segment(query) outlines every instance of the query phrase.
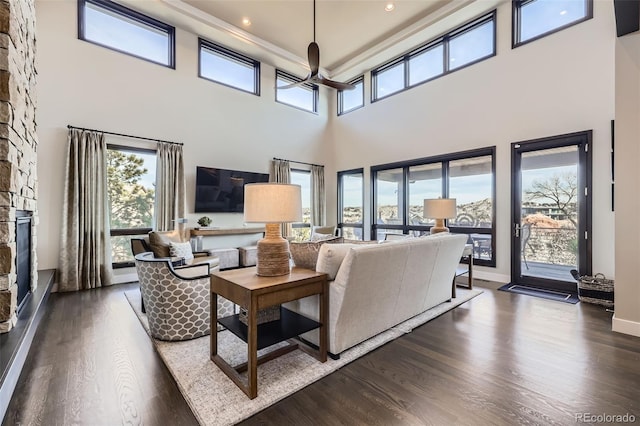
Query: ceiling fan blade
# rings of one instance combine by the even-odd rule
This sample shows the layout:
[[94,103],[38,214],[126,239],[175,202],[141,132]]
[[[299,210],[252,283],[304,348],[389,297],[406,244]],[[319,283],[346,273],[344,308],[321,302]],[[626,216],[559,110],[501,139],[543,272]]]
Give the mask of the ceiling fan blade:
[[351,90],[355,89],[355,85],[347,83],[338,82],[325,78],[320,75],[314,80],[315,83],[320,84],[339,90]]
[[314,76],[318,74],[320,60],[319,59],[319,47],[317,43],[313,42],[308,45],[308,58],[309,66],[311,71],[311,75]]
[[311,82],[308,78],[301,81],[297,82],[282,86],[276,86],[277,89],[287,89],[299,86],[310,83]]

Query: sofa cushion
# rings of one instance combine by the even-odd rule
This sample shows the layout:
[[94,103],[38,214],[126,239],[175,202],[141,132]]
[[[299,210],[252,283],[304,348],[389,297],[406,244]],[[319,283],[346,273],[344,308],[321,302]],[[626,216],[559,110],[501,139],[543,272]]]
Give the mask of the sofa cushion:
[[153,252],[155,257],[170,257],[170,244],[172,241],[177,243],[182,242],[178,230],[172,231],[153,231],[149,233],[149,244]]
[[290,252],[295,264],[295,266],[303,268],[315,270],[319,252],[321,246],[326,243],[334,244],[343,242],[343,237],[335,237],[330,239],[313,242],[290,242]]
[[191,246],[189,242],[178,243],[171,241],[170,244],[169,253],[171,257],[178,257],[183,258],[188,265],[194,258]]
[[321,246],[318,257],[316,267],[316,272],[327,273],[329,282],[330,281],[334,280],[339,269],[346,255],[352,247],[358,247],[358,244],[351,244],[345,243],[343,244],[328,244]]
[[375,240],[364,240],[350,239],[346,239],[345,237],[344,242],[344,243],[355,244],[379,244],[379,241]]

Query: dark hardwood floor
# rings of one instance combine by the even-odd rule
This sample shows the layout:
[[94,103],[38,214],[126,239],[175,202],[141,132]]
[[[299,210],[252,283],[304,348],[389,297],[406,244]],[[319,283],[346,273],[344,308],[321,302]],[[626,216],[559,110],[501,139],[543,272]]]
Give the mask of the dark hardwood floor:
[[[244,425],[355,425],[456,425],[574,424],[579,413],[618,415],[631,414],[640,424],[640,339],[611,332],[611,314],[600,307],[586,304],[571,305],[532,297],[495,291],[492,286],[480,296],[376,350],[245,421]],[[107,289],[68,294],[53,294],[5,418],[2,425],[113,425],[118,424],[191,425],[197,422],[122,294],[133,285],[124,285]]]

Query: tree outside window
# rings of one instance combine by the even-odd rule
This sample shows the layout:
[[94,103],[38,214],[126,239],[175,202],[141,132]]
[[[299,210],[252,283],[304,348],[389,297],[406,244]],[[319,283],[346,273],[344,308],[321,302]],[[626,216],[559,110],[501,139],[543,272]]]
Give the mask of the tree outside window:
[[131,236],[143,235],[149,232],[153,226],[155,191],[155,166],[156,160],[155,151],[145,150],[129,150],[125,148],[119,148],[109,147],[107,157],[107,178],[110,218],[112,254],[112,260],[114,264],[133,261],[130,245]]

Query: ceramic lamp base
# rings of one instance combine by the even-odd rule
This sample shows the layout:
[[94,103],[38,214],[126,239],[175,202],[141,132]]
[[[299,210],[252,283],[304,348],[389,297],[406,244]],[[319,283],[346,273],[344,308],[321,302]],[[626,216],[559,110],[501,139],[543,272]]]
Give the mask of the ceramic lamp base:
[[433,234],[445,232],[449,232],[449,228],[445,226],[444,225],[444,219],[436,219],[436,221],[435,225],[431,227],[430,232],[430,234]]
[[281,236],[280,224],[266,224],[265,238],[257,242],[257,275],[262,276],[278,276],[285,275],[290,273],[289,242]]

